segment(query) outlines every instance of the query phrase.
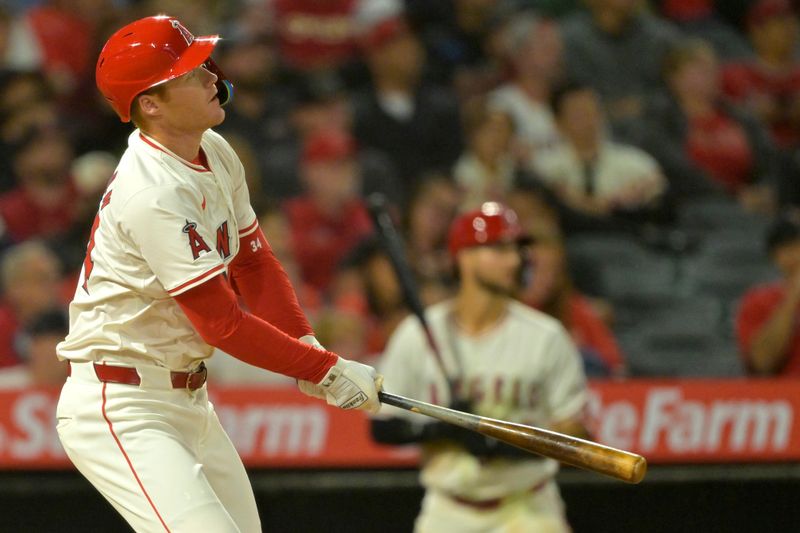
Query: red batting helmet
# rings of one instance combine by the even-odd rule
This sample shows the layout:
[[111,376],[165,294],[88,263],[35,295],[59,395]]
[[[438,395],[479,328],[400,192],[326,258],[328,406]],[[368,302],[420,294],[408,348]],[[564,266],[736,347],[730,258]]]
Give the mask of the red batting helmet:
[[217,85],[220,104],[226,104],[232,96],[232,85],[210,57],[219,39],[218,35],[195,37],[176,19],[165,15],[158,15],[138,20],[123,27],[110,37],[101,51],[96,68],[96,82],[99,90],[124,122],[130,121],[131,105],[136,96],[150,88],[185,74],[203,64],[218,77]]
[[525,235],[515,212],[511,209],[497,202],[484,202],[480,208],[460,215],[450,226],[448,247],[451,256],[455,257],[460,250],[469,247],[481,245],[487,245],[502,242],[516,242],[522,244],[531,241],[530,237]]

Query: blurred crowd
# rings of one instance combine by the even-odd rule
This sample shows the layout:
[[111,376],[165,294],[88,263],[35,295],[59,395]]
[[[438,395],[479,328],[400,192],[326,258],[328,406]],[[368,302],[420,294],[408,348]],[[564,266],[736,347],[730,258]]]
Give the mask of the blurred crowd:
[[[384,194],[404,238],[423,301],[429,305],[451,296],[455,280],[445,244],[449,224],[457,213],[493,199],[514,208],[535,242],[527,251],[520,300],[563,321],[579,347],[590,377],[784,375],[800,373],[800,215],[800,30],[797,5],[787,0],[195,0],[5,0],[0,11],[0,386],[61,384],[66,370],[55,359],[54,346],[67,332],[66,310],[86,255],[86,244],[101,195],[132,128],[120,122],[95,89],[94,65],[102,44],[115,29],[136,18],[161,13],[178,17],[193,33],[223,35],[214,57],[236,88],[219,131],[231,142],[245,165],[253,203],[269,242],[288,273],[323,345],[336,352],[369,362],[379,356],[391,331],[408,312],[386,252],[375,238],[366,204],[371,194]],[[253,380],[253,372],[216,360],[218,380]]]

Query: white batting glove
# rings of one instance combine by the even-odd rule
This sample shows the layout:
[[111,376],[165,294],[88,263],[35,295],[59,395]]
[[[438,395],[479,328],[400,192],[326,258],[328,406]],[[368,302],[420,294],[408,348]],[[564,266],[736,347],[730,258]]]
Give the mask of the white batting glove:
[[327,403],[345,409],[353,409],[357,408],[374,414],[378,412],[381,404],[378,398],[378,393],[382,388],[383,378],[373,367],[339,357],[336,364],[332,367],[318,385],[325,391]]

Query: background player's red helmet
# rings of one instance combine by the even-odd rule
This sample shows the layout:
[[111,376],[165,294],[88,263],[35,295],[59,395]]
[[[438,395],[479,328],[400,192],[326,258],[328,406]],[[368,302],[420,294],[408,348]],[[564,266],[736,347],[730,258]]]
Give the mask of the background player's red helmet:
[[516,242],[522,244],[530,241],[530,237],[525,235],[515,212],[511,209],[497,202],[484,202],[480,208],[463,214],[456,218],[451,225],[449,232],[448,248],[451,256],[455,257],[460,250],[468,247],[505,242]]
[[124,122],[130,121],[131,105],[136,96],[152,87],[180,76],[202,65],[218,76],[217,86],[220,103],[224,105],[232,97],[232,85],[210,57],[219,39],[218,35],[195,37],[175,18],[164,15],[159,15],[138,20],[123,27],[110,37],[101,51],[96,68],[96,82],[99,90]]

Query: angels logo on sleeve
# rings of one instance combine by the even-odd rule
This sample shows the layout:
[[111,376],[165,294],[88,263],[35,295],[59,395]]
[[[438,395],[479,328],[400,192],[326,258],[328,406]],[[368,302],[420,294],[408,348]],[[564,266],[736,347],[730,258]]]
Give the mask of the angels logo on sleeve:
[[197,230],[197,223],[186,220],[186,223],[182,230],[183,232],[187,234],[192,253],[194,259],[197,259],[202,252],[209,252],[210,248]]

